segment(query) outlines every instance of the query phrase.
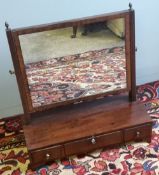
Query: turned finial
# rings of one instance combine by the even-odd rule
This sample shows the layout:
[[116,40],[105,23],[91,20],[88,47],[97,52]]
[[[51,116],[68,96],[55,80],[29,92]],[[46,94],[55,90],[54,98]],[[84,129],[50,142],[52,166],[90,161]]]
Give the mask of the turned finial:
[[132,3],[129,3],[129,10],[132,10]]
[[6,21],[5,23],[5,26],[7,30],[9,29],[9,25]]

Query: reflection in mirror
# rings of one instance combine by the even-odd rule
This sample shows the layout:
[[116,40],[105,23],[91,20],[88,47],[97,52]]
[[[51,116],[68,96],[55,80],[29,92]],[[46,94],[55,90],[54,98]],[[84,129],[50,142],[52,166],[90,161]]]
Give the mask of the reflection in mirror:
[[123,18],[116,19],[105,22],[99,22],[90,24],[76,28],[71,27],[29,34],[21,35],[19,37],[28,81],[32,103],[33,107],[37,107],[50,104],[81,98],[88,96],[99,94],[126,88],[126,68],[125,45],[125,22]]

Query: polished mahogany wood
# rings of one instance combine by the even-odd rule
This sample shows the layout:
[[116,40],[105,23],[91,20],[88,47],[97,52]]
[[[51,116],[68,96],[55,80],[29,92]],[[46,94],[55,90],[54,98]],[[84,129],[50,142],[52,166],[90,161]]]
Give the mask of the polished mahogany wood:
[[[121,93],[126,91],[129,92],[130,101],[136,101],[136,91],[135,68],[135,38],[134,17],[135,15],[133,10],[126,10],[118,12],[99,15],[82,18],[64,21],[53,23],[42,25],[28,27],[15,29],[6,28],[6,31],[8,38],[9,43],[11,47],[10,48],[12,55],[14,65],[20,92],[23,106],[26,115],[25,115],[24,119],[25,123],[29,123],[33,113],[40,111],[45,111],[54,108],[60,107],[62,106],[85,101],[89,101],[112,94]],[[65,101],[59,103],[55,103],[38,107],[33,108],[28,83],[24,62],[19,39],[19,35],[28,34],[32,33],[45,31],[62,28],[68,27],[72,27],[74,28],[97,22],[105,22],[111,19],[115,19],[117,18],[123,18],[125,21],[125,45],[126,61],[126,65],[127,87],[123,89],[117,89],[113,91],[109,92],[104,92],[106,93],[92,95]]]
[[20,94],[23,108],[24,112],[24,114],[22,118],[22,119],[24,123],[28,123],[30,121],[29,106],[28,106],[29,104],[27,100],[26,101],[27,97],[27,93],[26,95],[24,88],[25,84],[23,84],[24,80],[22,74],[22,70],[24,73],[24,69],[20,69],[20,65],[21,65],[18,58],[17,53],[16,46],[15,48],[15,43],[13,37],[13,33],[9,27],[9,25],[6,29],[6,32],[8,41],[11,54],[15,71],[17,81]]
[[131,128],[127,129],[124,130],[124,141],[127,142],[132,140],[136,141],[140,141],[144,139],[148,141],[149,143],[151,140],[151,134],[152,128],[152,124],[150,123],[151,124],[146,124],[144,125]]
[[48,148],[36,150],[37,151],[30,152],[30,157],[31,159],[30,158],[31,163],[35,166],[34,167],[40,166],[39,165],[47,163],[54,160],[60,159],[65,157],[64,148],[62,145],[57,145],[59,146],[53,146]]
[[21,28],[17,28],[12,31],[16,33],[19,35],[34,33],[38,32],[42,32],[55,29],[63,28],[67,27],[80,26],[86,25],[92,23],[101,22],[107,20],[111,20],[117,18],[125,18],[126,15],[130,15],[128,14],[134,11],[132,10],[125,10],[116,12],[101,14],[102,15],[97,15],[86,17],[76,19],[61,21],[56,22],[52,23],[45,24],[33,26],[25,27]]
[[76,141],[73,141],[69,143],[64,144],[66,156],[77,154],[87,153],[94,150],[98,148],[101,148],[112,145],[117,144],[123,143],[123,136],[122,131],[117,131],[115,132],[109,133],[96,136],[92,136],[85,139],[81,139]]
[[130,17],[129,22],[129,28],[130,36],[129,34],[130,38],[130,46],[129,44],[130,50],[129,48],[130,54],[129,52],[130,56],[130,65],[129,63],[130,69],[130,74],[127,74],[131,76],[130,78],[131,82],[131,88],[130,86],[129,96],[131,101],[136,101],[136,71],[135,52],[136,52],[135,45],[135,17],[134,12],[133,10],[131,14],[130,12],[129,19]]
[[128,95],[120,95],[116,96],[111,96],[106,99],[101,99],[97,101],[91,102],[87,102],[76,105],[72,105],[66,109],[47,112],[45,114],[33,117],[32,124],[24,126],[24,131],[26,139],[27,147],[29,151],[32,165],[32,169],[36,167],[47,162],[47,155],[49,155],[49,160],[51,161],[72,155],[77,154],[87,153],[95,149],[104,147],[112,145],[121,144],[125,143],[129,141],[139,141],[144,140],[150,142],[151,139],[152,121],[150,117],[147,113],[145,109],[144,104],[137,102],[128,102]]
[[68,108],[64,110],[59,110],[52,112],[46,114],[46,115],[35,117],[32,120],[31,124],[24,126],[24,130],[27,144],[29,150],[32,150],[42,148],[53,145],[60,144],[67,142],[84,138],[91,136],[96,136],[100,134],[108,133],[127,128],[134,126],[141,125],[147,123],[151,123],[151,119],[147,114],[143,104],[136,102],[133,103],[129,102],[127,96],[118,95],[120,96],[115,96],[93,102],[87,102],[76,105],[73,105]]

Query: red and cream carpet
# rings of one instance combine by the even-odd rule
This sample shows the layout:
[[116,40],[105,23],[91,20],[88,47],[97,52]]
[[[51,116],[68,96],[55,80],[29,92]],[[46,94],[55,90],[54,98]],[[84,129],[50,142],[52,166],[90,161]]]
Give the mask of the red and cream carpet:
[[52,162],[50,165],[46,165],[39,167],[36,171],[32,171],[28,169],[29,159],[22,128],[21,121],[19,118],[0,120],[0,174],[3,175],[54,175],[159,175],[159,82],[157,82],[146,84],[142,86],[138,87],[137,94],[137,98],[145,105],[145,109],[152,118],[153,120],[153,124],[152,139],[151,143],[142,142],[138,143],[131,143],[110,149],[101,149],[86,155],[82,157],[73,156],[66,160]]
[[41,106],[79,98],[97,94],[100,94],[116,90],[125,89],[126,87],[126,74],[125,47],[115,47],[111,48],[89,51],[83,53],[54,58],[47,59],[47,60],[30,63],[25,65],[29,87],[31,95],[31,99],[33,107],[37,107]]

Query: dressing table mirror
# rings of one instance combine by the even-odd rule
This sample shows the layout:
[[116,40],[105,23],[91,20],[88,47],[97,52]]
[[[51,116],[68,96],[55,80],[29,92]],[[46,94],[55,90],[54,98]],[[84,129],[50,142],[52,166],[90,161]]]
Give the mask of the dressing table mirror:
[[145,139],[150,142],[152,123],[147,115],[143,106],[136,102],[135,58],[135,23],[134,12],[130,6],[129,10],[70,20],[47,24],[15,29],[10,28],[6,24],[6,31],[10,48],[24,111],[24,130],[26,141],[30,156],[32,168],[34,168],[49,161],[63,158],[75,154],[87,153],[89,151],[106,146],[123,143],[128,141]]
[[128,12],[124,12],[107,15],[102,15],[85,18],[50,24],[17,29],[8,29],[7,32],[9,39],[12,43],[11,45],[16,51],[13,62],[16,67],[18,66],[19,85],[24,108],[27,113],[33,113],[37,111],[42,111],[59,106],[83,102],[106,96],[106,95],[126,91],[130,93],[130,101],[135,101],[135,68],[134,43],[134,30],[132,14]]

